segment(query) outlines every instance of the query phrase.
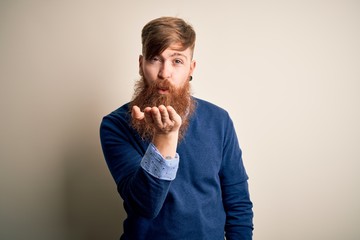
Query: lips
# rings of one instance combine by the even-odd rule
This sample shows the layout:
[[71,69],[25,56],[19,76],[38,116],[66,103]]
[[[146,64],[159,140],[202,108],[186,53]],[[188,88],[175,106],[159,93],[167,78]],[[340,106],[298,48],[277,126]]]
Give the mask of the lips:
[[162,94],[167,94],[171,92],[172,92],[172,87],[169,81],[165,80],[167,81],[162,81],[156,84],[156,87],[159,93]]
[[164,94],[168,93],[169,89],[167,88],[158,88],[158,91],[160,94]]

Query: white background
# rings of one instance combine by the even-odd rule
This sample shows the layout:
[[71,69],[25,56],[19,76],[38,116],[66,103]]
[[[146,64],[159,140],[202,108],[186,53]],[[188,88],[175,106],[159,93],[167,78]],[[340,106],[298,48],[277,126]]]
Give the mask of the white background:
[[122,231],[123,207],[102,155],[98,131],[102,117],[129,100],[132,95],[134,81],[138,79],[138,56],[141,50],[140,37],[141,28],[151,19],[162,16],[179,16],[190,22],[198,33],[195,54],[197,65],[193,82],[193,95],[213,102],[228,110],[234,121],[244,156],[244,162],[250,177],[250,189],[254,206],[255,240],[301,240],[305,239],[350,240],[360,239],[360,145],[360,2],[347,0],[279,1],[138,1],[87,1],[83,0],[51,1],[1,1],[0,4],[0,184],[0,239],[118,239]]

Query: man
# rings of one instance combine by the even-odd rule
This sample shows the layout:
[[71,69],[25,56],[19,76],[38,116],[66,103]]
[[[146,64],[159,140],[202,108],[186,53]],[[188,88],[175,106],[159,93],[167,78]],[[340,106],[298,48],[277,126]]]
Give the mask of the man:
[[241,153],[232,121],[226,111],[210,103],[190,96],[190,83],[196,63],[192,58],[195,44],[195,33],[192,27],[181,19],[170,17],[162,17],[151,21],[142,29],[142,54],[139,58],[139,72],[142,78],[137,83],[132,101],[104,117],[100,129],[101,141],[105,158],[111,173],[117,185],[118,191],[124,201],[124,207],[127,213],[122,240],[152,239],[161,240],[179,239],[184,240],[223,240],[225,236],[227,240],[252,239],[253,226],[252,222],[253,214],[247,183],[248,178],[243,165]]

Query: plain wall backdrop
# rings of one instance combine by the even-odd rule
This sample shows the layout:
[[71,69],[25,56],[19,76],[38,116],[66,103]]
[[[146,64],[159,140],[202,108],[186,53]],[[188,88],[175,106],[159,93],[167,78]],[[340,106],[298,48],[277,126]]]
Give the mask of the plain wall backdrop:
[[134,83],[138,78],[138,57],[141,51],[140,36],[141,28],[151,19],[162,16],[179,16],[190,22],[198,33],[195,54],[197,65],[192,83],[194,95],[212,102],[228,110],[235,124],[249,177],[250,190],[254,206],[255,240],[301,240],[305,239],[348,240],[360,240],[360,43],[360,1],[353,0],[273,1],[168,1],[117,1],[113,0],[97,1],[74,0],[58,1],[1,0],[0,5],[0,188],[0,239],[68,239],[73,240],[118,239],[121,233],[124,214],[122,203],[104,160],[99,141],[99,125],[103,116],[130,100]]

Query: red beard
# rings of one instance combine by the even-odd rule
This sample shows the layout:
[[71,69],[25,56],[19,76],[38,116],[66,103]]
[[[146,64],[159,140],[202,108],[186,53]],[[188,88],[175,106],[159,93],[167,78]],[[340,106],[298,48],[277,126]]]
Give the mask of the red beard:
[[[135,85],[135,91],[133,97],[133,99],[130,104],[130,112],[132,107],[136,105],[143,111],[147,107],[151,107],[163,105],[166,106],[172,106],[182,119],[182,124],[179,131],[179,141],[183,138],[189,123],[189,118],[193,112],[194,108],[194,102],[191,96],[190,89],[190,85],[187,81],[184,86],[180,88],[175,88],[168,80],[164,80],[158,81],[150,85],[145,84],[144,79],[140,79]],[[131,122],[132,127],[137,131],[142,138],[147,140],[151,140],[154,134],[154,129],[148,125],[143,122],[145,121],[139,121],[135,119],[132,119]],[[158,94],[159,89],[167,90],[167,94]]]

